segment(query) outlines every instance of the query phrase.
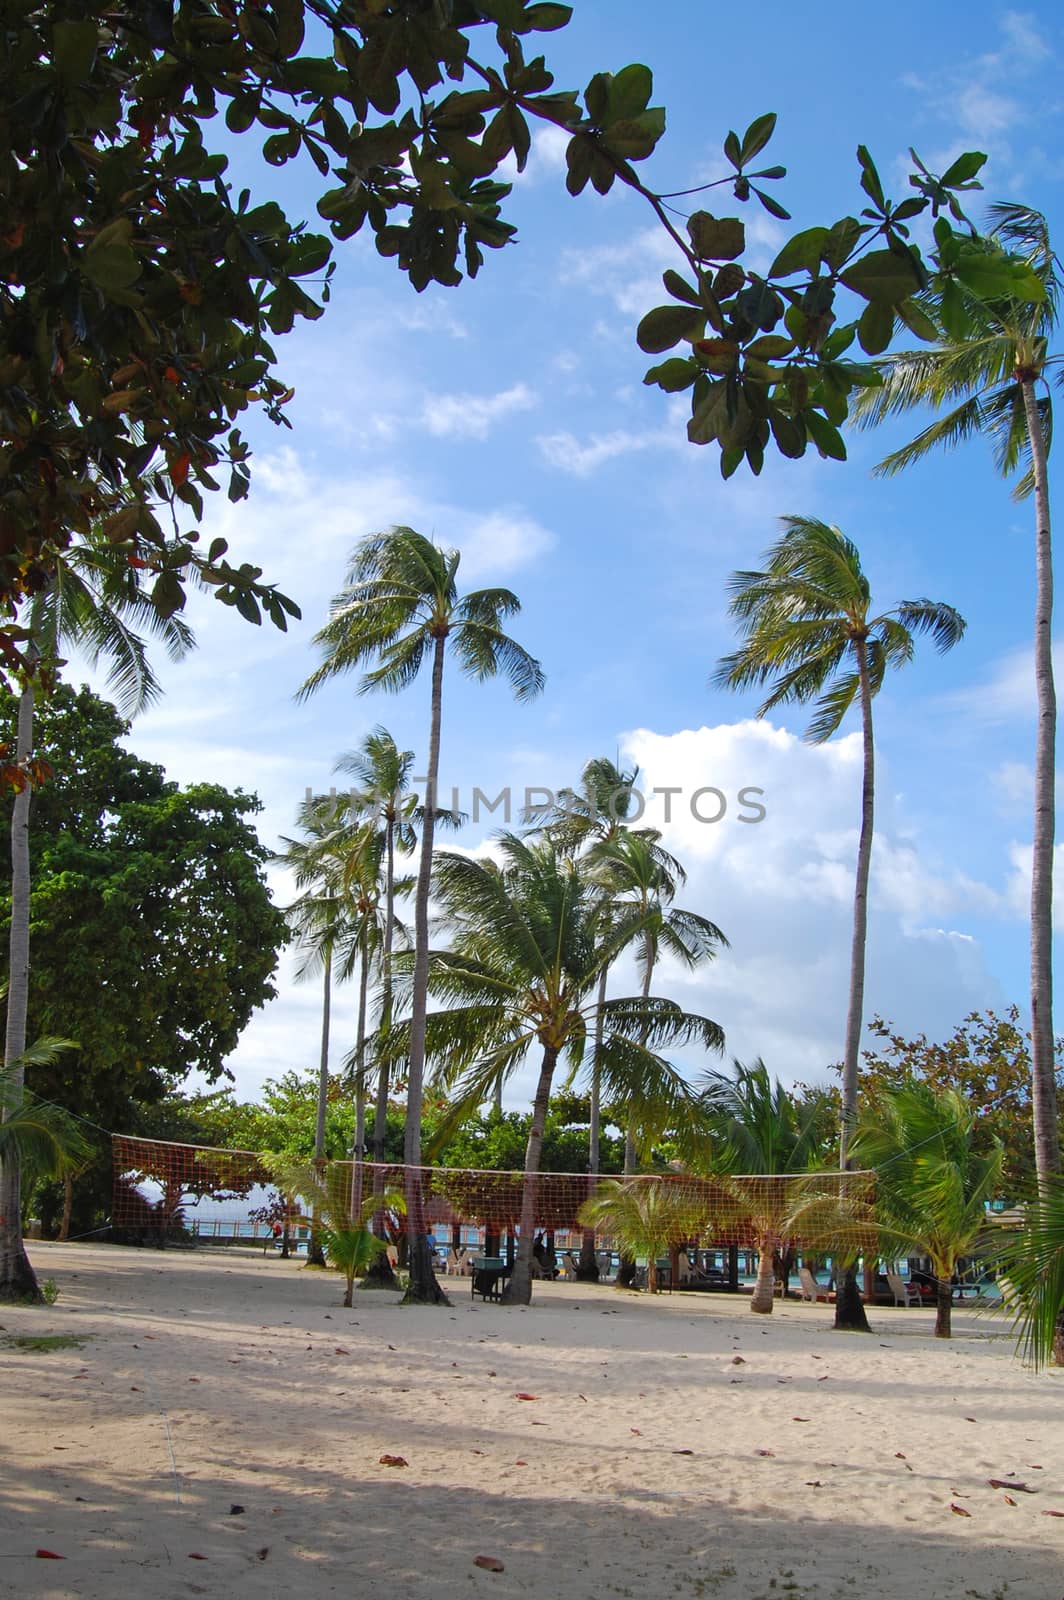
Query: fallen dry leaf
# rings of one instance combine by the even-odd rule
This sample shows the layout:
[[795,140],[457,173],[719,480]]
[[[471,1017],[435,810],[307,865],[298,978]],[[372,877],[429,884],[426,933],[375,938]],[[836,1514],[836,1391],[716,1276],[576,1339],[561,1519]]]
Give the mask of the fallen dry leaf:
[[514,1397],[521,1401],[536,1401],[539,1397],[534,1394],[526,1392],[516,1392]]
[[209,1559],[204,1554],[192,1552],[188,1556],[189,1559],[194,1559],[200,1561]]
[[633,1435],[641,1436],[641,1430],[634,1427],[630,1427],[630,1433],[635,1434]]
[[796,1416],[792,1417],[792,1421],[798,1423],[807,1423],[812,1419]]
[[43,1559],[67,1559],[61,1554],[45,1548],[38,1548],[35,1552],[35,1557]]
[[674,1449],[671,1453],[678,1455],[690,1456],[694,1456],[694,1451],[689,1448],[683,1448],[679,1449]]
[[906,1460],[907,1458],[904,1453],[899,1451],[900,1452],[895,1452],[895,1458],[897,1459]]
[[391,1467],[405,1467],[409,1464],[405,1457],[398,1455],[386,1454],[382,1454],[379,1459],[379,1464],[385,1465]]
[[264,1561],[268,1558],[270,1547],[268,1546],[260,1547],[256,1552],[256,1556],[259,1561]]
[[823,1486],[821,1480],[806,1480],[806,1486],[817,1488]]
[[505,1571],[504,1563],[496,1557],[485,1555],[479,1555],[474,1558],[474,1565],[485,1570],[495,1572],[501,1572]]
[[1009,1479],[990,1478],[988,1482],[990,1487],[1004,1489],[1016,1492],[1022,1492],[1030,1494],[1039,1492],[1031,1488],[1025,1483]]
[[746,1364],[745,1359],[739,1355],[732,1356],[731,1364],[738,1365]]
[[963,1507],[951,1502],[950,1507],[951,1512],[956,1515],[968,1518],[972,1515],[970,1511]]
[[514,1464],[519,1467],[527,1466],[528,1464],[527,1460],[521,1459],[517,1459]]
[[761,1457],[772,1457],[776,1453],[769,1449],[756,1449],[755,1454]]
[[1064,1518],[1064,1511],[1053,1509],[1042,1511],[1042,1515],[1055,1518]]
[[1006,1493],[1003,1497],[1005,1503],[1015,1507],[1018,1503],[1014,1498],[1007,1494]]
[[334,1352],[337,1355],[345,1355],[351,1353],[346,1347],[335,1347]]

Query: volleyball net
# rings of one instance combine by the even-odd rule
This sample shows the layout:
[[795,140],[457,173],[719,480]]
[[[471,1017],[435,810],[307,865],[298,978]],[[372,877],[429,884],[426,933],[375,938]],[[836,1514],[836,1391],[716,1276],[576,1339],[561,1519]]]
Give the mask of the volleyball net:
[[751,1248],[770,1235],[776,1247],[849,1258],[876,1249],[874,1173],[835,1171],[774,1176],[718,1174],[707,1177],[672,1171],[627,1177],[440,1167],[344,1161],[296,1162],[286,1157],[113,1135],[113,1228],[145,1235],[201,1232],[196,1212],[205,1201],[215,1236],[240,1237],[250,1215],[286,1227],[316,1212],[334,1229],[374,1214],[396,1244],[414,1225],[402,1199],[417,1190],[416,1225],[433,1234],[440,1249],[504,1238],[518,1231],[527,1196],[535,1232],[564,1240],[592,1227],[602,1240],[642,1235],[667,1244]]

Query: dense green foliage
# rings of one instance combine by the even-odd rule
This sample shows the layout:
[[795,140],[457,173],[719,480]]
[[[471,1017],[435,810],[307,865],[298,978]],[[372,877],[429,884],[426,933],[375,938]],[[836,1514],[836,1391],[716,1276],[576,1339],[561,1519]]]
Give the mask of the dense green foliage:
[[[283,917],[271,903],[262,870],[266,855],[249,820],[259,808],[254,797],[208,784],[183,789],[121,745],[128,728],[112,707],[88,692],[61,687],[39,710],[39,747],[51,754],[55,777],[35,798],[31,842],[33,876],[30,1017],[33,1030],[75,1038],[78,1052],[29,1071],[29,1088],[109,1128],[128,1120],[128,1101],[150,1102],[194,1070],[215,1081],[253,1011],[273,996],[272,976],[286,933]],[[0,694],[0,722],[10,726],[17,712],[13,696]],[[0,917],[9,893],[8,867],[0,861]]]

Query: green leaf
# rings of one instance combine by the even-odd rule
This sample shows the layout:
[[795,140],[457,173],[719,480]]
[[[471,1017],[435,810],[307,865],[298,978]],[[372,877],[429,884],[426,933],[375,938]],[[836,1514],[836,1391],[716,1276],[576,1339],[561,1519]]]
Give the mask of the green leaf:
[[819,264],[822,252],[829,235],[826,227],[816,226],[802,231],[794,235],[782,248],[773,262],[769,272],[769,277],[786,276],[803,269],[814,270]]
[[705,317],[699,310],[677,305],[670,305],[656,308],[648,313],[639,324],[636,337],[640,348],[646,353],[656,354],[671,349],[683,339],[692,336],[701,329]]
[[837,271],[849,257],[862,235],[862,226],[855,217],[847,216],[836,222],[830,229],[822,251],[822,258],[829,267]]
[[741,164],[740,155],[740,146],[738,137],[734,131],[730,131],[724,141],[723,152],[732,166],[738,170]]
[[727,401],[728,380],[721,378],[710,384],[694,410],[687,429],[689,441],[695,444],[706,444],[718,437],[729,425]]
[[918,338],[933,343],[938,337],[938,330],[934,322],[915,300],[910,299],[898,303],[895,309],[897,314],[906,327]]
[[858,324],[858,336],[862,349],[869,355],[880,355],[888,346],[893,335],[894,321],[894,312],[891,306],[875,301],[870,301],[865,307]]
[[877,250],[859,258],[841,274],[841,282],[865,299],[893,306],[908,298],[921,287],[911,260],[888,250]]
[[566,150],[567,171],[566,188],[571,195],[579,195],[586,186],[590,178],[593,163],[597,152],[594,141],[586,135],[578,134],[571,137]]
[[666,392],[680,392],[691,386],[699,373],[699,366],[693,359],[673,357],[647,371],[643,380],[646,385],[656,385]]
[[667,291],[675,298],[693,306],[699,306],[701,302],[698,292],[686,282],[680,274],[670,268],[663,273],[663,284]]
[[739,165],[745,165],[755,157],[768,143],[775,129],[777,118],[776,113],[767,113],[755,119],[746,131],[741,144],[739,156]]
[[955,188],[968,183],[981,169],[988,159],[986,154],[978,152],[966,152],[956,159],[942,176],[940,180],[942,187]]
[[117,243],[89,246],[82,259],[83,271],[94,283],[106,293],[127,288],[141,276],[141,267],[138,257],[128,244]]
[[90,77],[98,45],[99,34],[97,21],[91,19],[79,21],[57,21],[52,28],[53,57],[57,74],[63,84],[69,87],[82,87]]
[[792,352],[794,348],[794,341],[780,335],[766,335],[757,339],[746,348],[746,355],[763,360],[774,361]]
[[605,114],[602,120],[604,126],[612,131],[612,124],[638,118],[647,109],[653,89],[653,78],[649,67],[635,62],[613,76],[609,84]]
[[567,25],[572,15],[572,6],[554,3],[537,3],[528,6],[525,12],[525,23],[533,31],[554,31]]
[[700,211],[693,214],[688,221],[688,232],[696,255],[705,260],[733,261],[741,256],[745,248],[745,227],[739,218],[715,218],[709,212]]
[[785,415],[774,407],[769,408],[769,421],[773,436],[780,451],[786,458],[797,459],[804,455],[806,447],[806,432],[798,421]]
[[759,188],[752,186],[752,193],[756,195],[762,206],[770,215],[780,220],[786,221],[791,220],[791,213],[777,201]]
[[[954,263],[954,274],[963,285],[980,299],[989,299],[1013,297],[1020,298],[1016,293],[1014,285],[1019,279],[1018,275],[1014,275],[1013,264],[1006,256],[988,256],[982,250],[966,250],[959,252]],[[1037,298],[1044,298],[1044,292],[1032,272],[1032,277],[1038,288]]]
[[819,412],[810,407],[801,413],[801,418],[809,434],[822,457],[827,457],[841,461],[846,459],[846,450],[844,442],[836,427]]
[[857,151],[857,157],[862,169],[861,186],[865,193],[870,197],[877,208],[882,211],[885,204],[885,199],[881,181],[874,163],[867,148],[861,144]]
[[665,130],[665,112],[663,108],[651,108],[636,118],[624,119],[609,125],[602,138],[603,146],[622,158],[629,160],[643,160],[652,153]]

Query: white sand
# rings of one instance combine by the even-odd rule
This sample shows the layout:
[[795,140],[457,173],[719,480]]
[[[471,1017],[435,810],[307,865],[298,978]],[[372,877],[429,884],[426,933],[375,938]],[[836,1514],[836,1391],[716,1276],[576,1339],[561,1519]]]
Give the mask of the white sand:
[[[478,1596],[595,1600],[629,1596],[910,1600],[1060,1600],[1064,1592],[1064,1517],[1064,1444],[1064,1372],[1033,1376],[1017,1360],[1001,1317],[959,1312],[952,1343],[934,1341],[925,1310],[876,1310],[872,1338],[834,1334],[831,1309],[789,1303],[764,1320],[723,1295],[637,1297],[606,1288],[538,1284],[531,1309],[471,1303],[468,1280],[454,1280],[451,1310],[399,1309],[395,1295],[363,1293],[344,1311],[339,1278],[278,1260],[85,1246],[33,1245],[35,1266],[62,1288],[54,1307],[0,1310],[0,1594],[54,1600],[207,1595],[222,1600]],[[85,1347],[43,1354],[12,1349],[10,1334],[79,1333]],[[1014,1478],[1038,1492],[1007,1495],[988,1478]],[[477,1554],[501,1558],[502,1574],[476,1568]],[[405,1457],[405,1468],[380,1465],[382,1453]],[[38,1547],[59,1552],[64,1562],[36,1558]]]

